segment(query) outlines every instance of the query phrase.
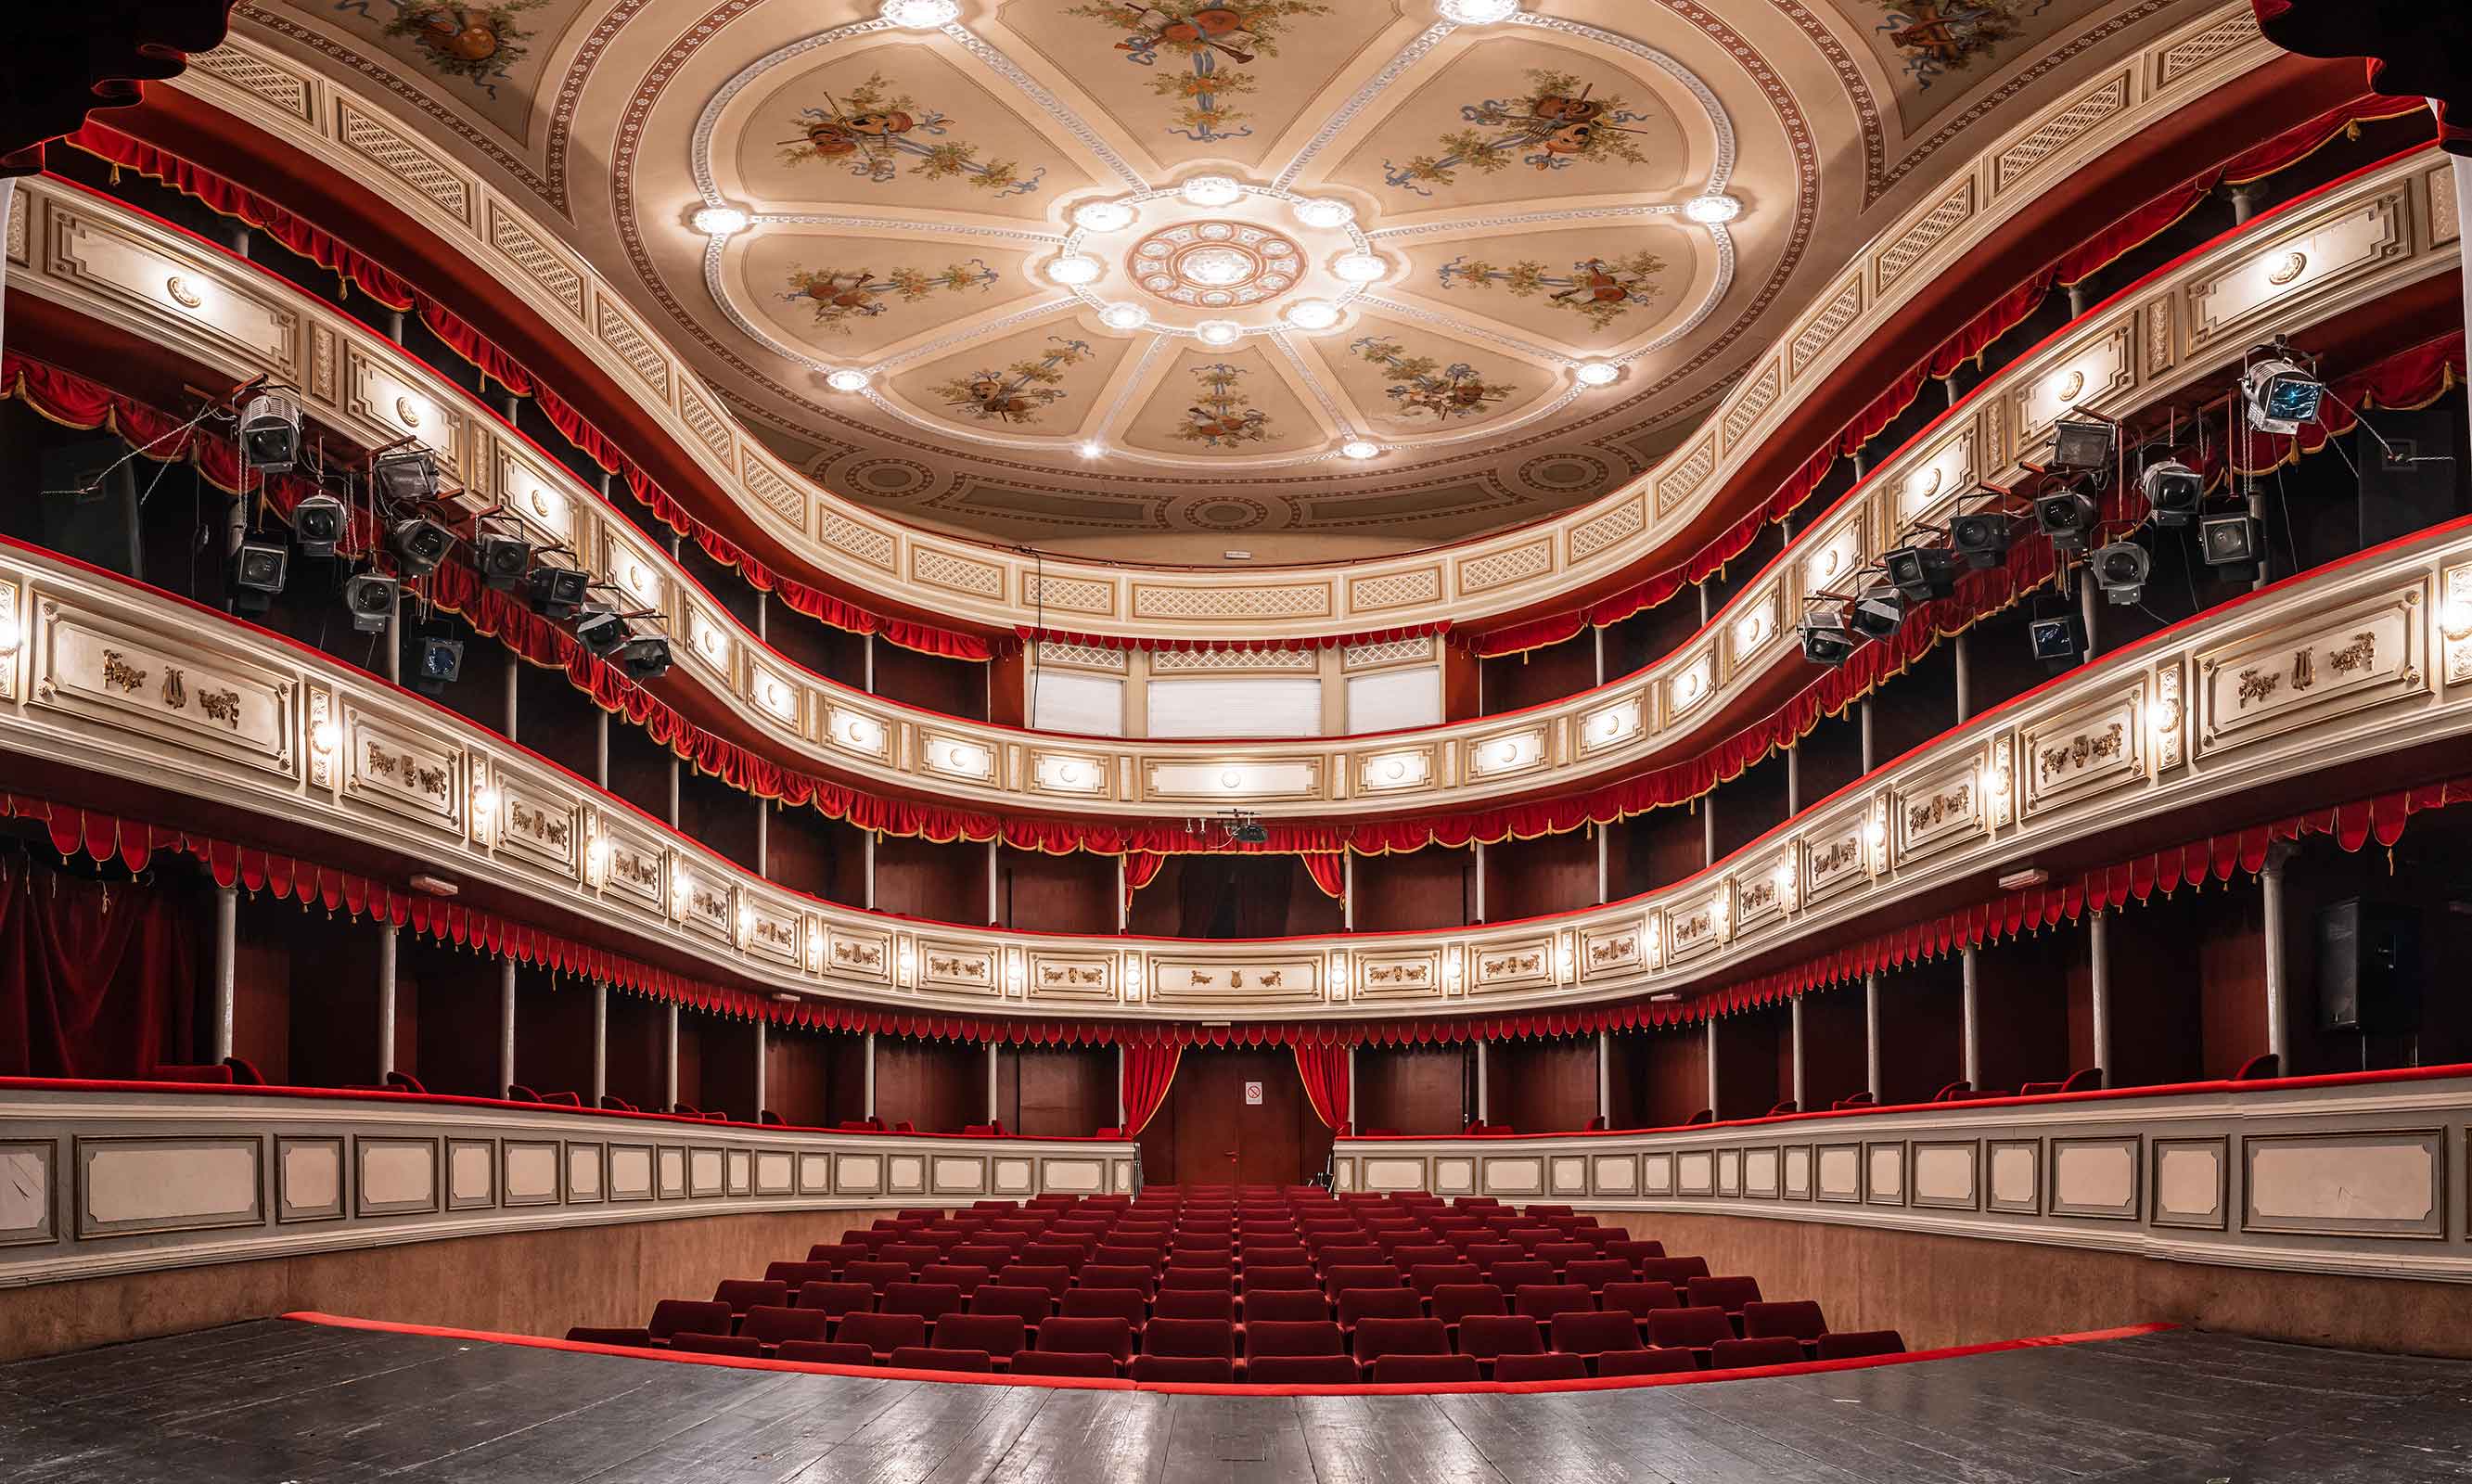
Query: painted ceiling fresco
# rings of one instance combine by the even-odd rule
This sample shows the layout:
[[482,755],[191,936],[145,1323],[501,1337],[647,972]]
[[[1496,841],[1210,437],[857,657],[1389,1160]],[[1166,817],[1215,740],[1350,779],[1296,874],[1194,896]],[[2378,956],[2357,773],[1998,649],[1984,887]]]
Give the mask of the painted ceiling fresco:
[[[1619,486],[1676,442],[1862,242],[2001,126],[2203,3],[2195,0],[244,0],[243,32],[319,64],[506,182],[687,351],[751,430],[841,493],[924,525],[1145,559],[1215,559],[1233,534],[1272,557],[1421,545],[1537,519]],[[746,214],[716,235],[708,207]]]

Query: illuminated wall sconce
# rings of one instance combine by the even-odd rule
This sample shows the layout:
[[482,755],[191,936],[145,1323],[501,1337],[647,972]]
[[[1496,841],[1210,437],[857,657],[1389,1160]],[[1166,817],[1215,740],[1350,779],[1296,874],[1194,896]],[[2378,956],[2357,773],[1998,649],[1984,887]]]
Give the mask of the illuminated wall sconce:
[[1661,922],[1658,918],[1651,917],[1646,923],[1642,937],[1643,959],[1652,972],[1663,967],[1663,947]]
[[738,904],[735,914],[736,944],[743,950],[752,941],[755,926],[755,912],[750,905],[743,901]]
[[1791,913],[1796,910],[1798,895],[1798,876],[1795,857],[1790,853],[1780,860],[1774,874],[1774,883],[1781,911]]
[[[335,759],[341,743],[340,730],[331,718],[331,697],[322,689],[308,692],[308,772],[310,785],[326,789],[333,784]],[[0,695],[12,695],[14,677],[9,672],[12,661],[9,651],[0,649]],[[0,598],[0,611],[5,611],[6,600]]]
[[1981,771],[1980,786],[1985,804],[1984,812],[1987,822],[1994,826],[2006,823],[2011,817],[2013,806],[2013,776],[2010,761],[2009,743],[2004,739],[1998,742]]
[[900,941],[896,955],[897,981],[899,986],[906,989],[915,986],[916,975],[916,957],[915,948],[911,940],[904,936]]
[[475,758],[471,773],[473,789],[470,801],[470,836],[475,842],[487,846],[496,837],[499,813],[503,802],[500,790],[488,784],[486,764]]
[[1887,821],[1887,804],[1883,801],[1875,804],[1872,816],[1866,828],[1866,866],[1873,876],[1885,874],[1889,868],[1889,842]]
[[1714,926],[1717,937],[1721,943],[1730,941],[1733,924],[1730,895],[1722,890],[1711,899],[1709,906],[1710,918]]
[[2182,671],[2176,662],[2166,666],[2156,672],[2155,700],[2150,716],[2150,724],[2157,768],[2169,768],[2184,761],[2183,731]]
[[674,919],[682,919],[685,914],[692,886],[692,880],[683,865],[674,864],[671,875],[671,894],[670,910]]
[[2446,682],[2452,685],[2472,679],[2472,564],[2449,568],[2444,575],[2444,597],[2436,607]]
[[1348,999],[1350,991],[1349,958],[1345,951],[1335,951],[1328,957],[1328,998],[1334,1001],[1343,1001]]
[[1123,998],[1129,1002],[1140,1002],[1143,999],[1146,980],[1145,960],[1140,953],[1127,953],[1123,957]]
[[1570,983],[1575,966],[1575,956],[1570,933],[1566,930],[1557,934],[1555,950],[1555,977],[1557,985]]
[[1021,950],[1008,948],[1005,952],[1005,994],[1010,998],[1020,998],[1026,990],[1027,977]]
[[804,922],[804,959],[809,973],[821,973],[824,967],[827,950],[828,930],[821,920],[811,918]]
[[1460,993],[1464,982],[1465,969],[1465,952],[1462,946],[1452,946],[1446,950],[1443,971],[1445,993],[1456,995]]

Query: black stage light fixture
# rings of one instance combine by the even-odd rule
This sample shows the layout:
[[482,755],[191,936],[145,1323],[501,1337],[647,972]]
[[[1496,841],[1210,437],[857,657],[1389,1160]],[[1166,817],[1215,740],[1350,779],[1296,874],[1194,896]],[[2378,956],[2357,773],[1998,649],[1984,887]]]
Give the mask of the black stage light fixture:
[[2096,523],[2097,511],[2093,501],[2082,491],[2072,485],[2061,483],[2049,488],[2035,497],[2033,504],[2034,517],[2038,528],[2056,551],[2083,551],[2089,547]]
[[2083,626],[2076,614],[2062,617],[2032,620],[2029,628],[2030,647],[2034,657],[2056,671],[2075,663],[2085,648]]
[[344,599],[357,631],[370,633],[383,631],[396,608],[400,586],[393,577],[365,573],[353,577],[345,583]]
[[[2261,523],[2245,512],[2205,517],[2199,524],[2199,549],[2205,564],[2220,569],[2254,568],[2264,555],[2264,534]],[[2218,574],[2224,578],[2235,579],[2244,575],[2237,571],[2225,571]]]
[[416,447],[379,457],[371,463],[370,476],[375,492],[384,500],[397,504],[412,504],[436,499],[439,489],[437,463],[433,455],[426,449]]
[[477,564],[487,586],[500,592],[511,592],[523,586],[532,562],[532,549],[529,543],[518,537],[481,533],[475,541]]
[[1255,815],[1244,811],[1232,811],[1225,826],[1228,839],[1233,843],[1251,844],[1263,844],[1269,841],[1269,830]]
[[261,615],[270,609],[274,597],[283,590],[287,578],[289,552],[283,545],[247,540],[230,554],[227,576],[235,611]]
[[620,650],[620,664],[630,678],[640,681],[657,679],[671,669],[673,661],[670,642],[664,635],[630,635]]
[[606,604],[592,604],[582,611],[575,624],[575,635],[597,656],[606,658],[616,653],[625,644],[629,636],[628,624],[615,609]]
[[1875,585],[1864,589],[1851,606],[1850,617],[1852,627],[1867,639],[1886,640],[1895,634],[1905,617],[1905,601],[1895,588],[1885,585]]
[[2066,419],[2056,424],[2053,463],[2055,467],[2072,469],[2097,469],[2108,466],[2114,461],[2117,445],[2117,428],[2111,423],[2090,419]]
[[1969,565],[1979,568],[1999,566],[2006,558],[2011,540],[2011,519],[2006,512],[1994,510],[1956,515],[1949,521],[1951,546]]
[[2250,426],[2257,431],[2280,435],[2295,435],[2301,426],[2318,422],[2326,389],[2322,383],[2287,355],[2275,353],[2246,366],[2240,385]]
[[394,523],[390,530],[390,542],[404,577],[416,579],[434,570],[452,550],[454,536],[446,528],[425,517],[414,516]]
[[534,608],[544,617],[559,621],[570,619],[580,611],[589,588],[590,577],[587,573],[575,569],[543,566],[532,569],[528,580],[530,601]]
[[2133,542],[2122,541],[2109,544],[2096,551],[2089,559],[2089,565],[2098,583],[2110,602],[2116,605],[2133,605],[2141,601],[2144,587],[2151,568],[2151,559],[2145,548]]
[[2148,503],[2155,525],[2161,528],[2186,527],[2194,523],[2203,495],[2204,482],[2197,472],[2175,459],[2150,466],[2140,477],[2140,488]]
[[296,543],[304,555],[332,557],[346,531],[348,521],[346,508],[343,501],[331,494],[318,493],[302,498],[294,508],[292,522]]
[[464,651],[464,641],[424,635],[416,640],[414,655],[414,686],[424,695],[440,695],[459,678]]
[[253,397],[243,408],[239,428],[239,443],[244,466],[266,473],[288,471],[297,466],[300,445],[300,412],[297,402],[285,392],[266,389]]
[[1807,661],[1831,668],[1842,665],[1861,642],[1848,631],[1842,617],[1835,613],[1815,612],[1807,614],[1799,631],[1801,648]]
[[1882,561],[1890,584],[1911,602],[1921,603],[1952,594],[1959,563],[1958,554],[1945,548],[1910,546],[1888,551]]

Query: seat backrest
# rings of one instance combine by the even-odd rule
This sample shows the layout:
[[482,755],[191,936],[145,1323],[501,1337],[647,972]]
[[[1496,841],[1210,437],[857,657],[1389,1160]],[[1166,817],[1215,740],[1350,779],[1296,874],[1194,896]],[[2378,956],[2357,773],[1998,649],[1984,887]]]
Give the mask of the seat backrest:
[[1759,1366],[1797,1364],[1805,1359],[1800,1341],[1790,1337],[1719,1339],[1712,1347],[1712,1369],[1727,1369]]
[[1595,1298],[1585,1284],[1519,1284],[1511,1291],[1513,1312],[1529,1314],[1542,1323],[1560,1313],[1589,1310],[1596,1307]]
[[717,1284],[714,1299],[728,1306],[733,1314],[744,1315],[750,1307],[762,1305],[787,1305],[790,1297],[790,1287],[786,1281],[771,1279],[762,1280],[723,1280]]
[[1409,1286],[1417,1293],[1430,1296],[1437,1287],[1446,1284],[1473,1284],[1483,1282],[1482,1271],[1472,1263],[1443,1261],[1414,1264],[1408,1270]]
[[1175,1356],[1147,1352],[1134,1359],[1128,1374],[1133,1381],[1145,1383],[1224,1384],[1233,1381],[1232,1356]]
[[1343,1329],[1353,1329],[1373,1318],[1421,1318],[1423,1313],[1422,1299],[1413,1289],[1396,1287],[1352,1288],[1341,1291],[1336,1298],[1337,1318]]
[[1257,1290],[1248,1287],[1245,1295],[1245,1315],[1248,1325],[1264,1321],[1284,1322],[1316,1321],[1326,1319],[1329,1314],[1329,1303],[1322,1291],[1284,1289]]
[[1132,1329],[1141,1330],[1147,1317],[1147,1303],[1143,1294],[1135,1289],[1119,1287],[1095,1287],[1084,1284],[1068,1291],[1060,1302],[1059,1314],[1067,1318],[1119,1318]]
[[1605,1244],[1602,1249],[1603,1255],[1610,1259],[1619,1259],[1636,1263],[1644,1260],[1665,1258],[1666,1252],[1661,1241],[1650,1239],[1618,1238]]
[[1642,1348],[1604,1354],[1598,1361],[1599,1376],[1640,1376],[1683,1373],[1698,1370],[1698,1362],[1691,1350]]
[[796,1306],[803,1309],[813,1309],[834,1317],[849,1312],[873,1309],[877,1296],[872,1286],[863,1282],[842,1281],[813,1282],[801,1284]]
[[999,1282],[979,1286],[969,1298],[966,1311],[975,1314],[1011,1314],[1034,1326],[1049,1315],[1053,1308],[1054,1299],[1044,1286],[1013,1285]]
[[1039,1325],[1035,1349],[1050,1353],[1101,1354],[1121,1364],[1130,1360],[1132,1336],[1131,1325],[1122,1317],[1057,1316],[1045,1320]]
[[740,1333],[755,1338],[764,1344],[774,1345],[786,1340],[822,1340],[828,1337],[829,1320],[825,1313],[817,1309],[777,1306],[758,1306],[748,1309]]
[[1349,1288],[1399,1287],[1404,1285],[1404,1276],[1397,1267],[1388,1263],[1372,1262],[1326,1265],[1323,1269],[1323,1286],[1326,1292],[1334,1296]]
[[1696,1257],[1668,1257],[1642,1260],[1639,1264],[1639,1275],[1643,1280],[1667,1282],[1680,1285],[1691,1279],[1710,1276],[1704,1258]]
[[657,1302],[646,1328],[651,1339],[661,1340],[678,1333],[726,1334],[731,1332],[732,1314],[728,1304],[721,1302],[662,1299]]
[[1653,1310],[1647,1316],[1652,1339],[1660,1347],[1675,1346],[1705,1350],[1717,1341],[1735,1338],[1732,1326],[1723,1309],[1710,1305]]
[[1744,1334],[1748,1338],[1786,1337],[1803,1341],[1815,1341],[1828,1329],[1820,1307],[1815,1300],[1773,1302],[1749,1302],[1743,1305]]
[[794,1295],[808,1283],[832,1281],[835,1276],[834,1266],[830,1263],[782,1260],[769,1263],[765,1275],[768,1280],[782,1281]]
[[1565,1239],[1541,1242],[1534,1248],[1534,1257],[1554,1263],[1557,1269],[1565,1269],[1571,1262],[1597,1260],[1598,1250],[1594,1243]]
[[820,1243],[810,1246],[807,1256],[807,1261],[830,1264],[837,1274],[848,1261],[868,1260],[869,1252],[866,1247],[848,1243]]
[[1584,1355],[1641,1348],[1636,1323],[1628,1312],[1566,1311],[1553,1315],[1548,1324],[1553,1350]]
[[1529,1255],[1525,1249],[1516,1244],[1489,1239],[1468,1245],[1463,1251],[1463,1259],[1487,1271],[1493,1263],[1503,1261],[1529,1260]]
[[1587,1374],[1584,1360],[1579,1355],[1557,1353],[1506,1354],[1495,1363],[1494,1379],[1505,1382],[1558,1381],[1583,1379]]
[[1495,1262],[1486,1269],[1486,1279],[1509,1291],[1521,1286],[1554,1284],[1558,1279],[1553,1263],[1540,1259],[1525,1259],[1520,1260]]
[[936,1319],[932,1330],[934,1346],[940,1349],[983,1351],[995,1357],[1008,1357],[1027,1344],[1028,1328],[1018,1314],[947,1313]]
[[1685,1286],[1689,1304],[1716,1306],[1733,1314],[1742,1311],[1744,1304],[1760,1301],[1762,1296],[1756,1279],[1748,1276],[1694,1277]]
[[1010,1286],[1037,1286],[1045,1289],[1052,1298],[1059,1297],[1072,1285],[1072,1273],[1064,1267],[1051,1264],[1009,1263],[997,1273],[995,1283]]
[[944,1262],[928,1264],[919,1270],[918,1281],[925,1284],[948,1284],[958,1288],[964,1297],[990,1279],[990,1270],[984,1265]]
[[1064,1267],[1068,1272],[1079,1268],[1086,1259],[1086,1252],[1081,1245],[1048,1240],[1029,1243],[1021,1252],[1021,1262],[1033,1265],[1052,1265]]
[[1281,1288],[1288,1289],[1318,1288],[1321,1285],[1319,1277],[1309,1264],[1269,1264],[1257,1266],[1249,1262],[1243,1271],[1247,1288]]
[[964,1307],[964,1296],[958,1284],[907,1282],[887,1284],[878,1307],[883,1312],[896,1314],[914,1314],[931,1320],[944,1313],[962,1311]]
[[994,1371],[993,1357],[982,1351],[951,1349],[919,1345],[896,1347],[888,1357],[887,1364],[893,1369],[958,1374],[983,1374]]
[[1535,1318],[1523,1314],[1468,1314],[1459,1322],[1459,1353],[1482,1359],[1504,1355],[1541,1354],[1544,1348],[1542,1333]]
[[893,1262],[867,1260],[847,1263],[843,1267],[842,1276],[845,1281],[864,1282],[880,1293],[892,1284],[912,1281],[914,1269],[907,1262]]
[[1163,1320],[1205,1321],[1232,1323],[1234,1312],[1234,1297],[1231,1292],[1217,1290],[1170,1290],[1158,1293],[1153,1302],[1151,1325],[1154,1327]]
[[1245,1330],[1246,1357],[1249,1363],[1255,1356],[1340,1355],[1343,1354],[1341,1330],[1328,1320],[1309,1321],[1254,1321],[1249,1315]]
[[838,1341],[786,1340],[777,1347],[774,1358],[786,1361],[850,1366],[873,1366],[873,1353],[868,1345]]
[[1606,1284],[1600,1295],[1600,1308],[1628,1312],[1637,1320],[1655,1310],[1682,1307],[1682,1300],[1674,1284],[1662,1281],[1652,1282],[1632,1280]]
[[1818,1354],[1820,1359],[1841,1359],[1904,1354],[1906,1347],[1899,1331],[1892,1330],[1831,1332],[1821,1334],[1818,1341]]
[[1438,1284],[1430,1293],[1433,1314],[1447,1324],[1457,1324],[1468,1315],[1500,1315],[1508,1312],[1507,1299],[1501,1289],[1489,1283]]
[[1439,1320],[1412,1316],[1369,1316],[1356,1327],[1353,1351],[1360,1363],[1369,1363],[1386,1354],[1451,1354],[1445,1328]]
[[903,1346],[920,1346],[926,1344],[927,1319],[915,1313],[891,1314],[861,1311],[844,1315],[836,1331],[836,1340],[866,1344],[875,1354],[884,1354]]
[[1607,1258],[1590,1258],[1570,1262],[1564,1265],[1562,1276],[1565,1282],[1586,1285],[1592,1289],[1601,1290],[1609,1284],[1632,1281],[1635,1270],[1628,1260]]
[[1162,1265],[1162,1248],[1108,1242],[1097,1246],[1084,1261],[1085,1268],[1090,1265],[1127,1267],[1155,1268]]
[[1448,1354],[1383,1354],[1370,1367],[1369,1379],[1377,1384],[1401,1384],[1427,1385],[1477,1381],[1480,1378],[1476,1360],[1471,1356]]
[[1387,1257],[1380,1245],[1368,1243],[1331,1243],[1320,1247],[1316,1255],[1318,1262],[1326,1270],[1334,1265],[1359,1265],[1383,1263]]
[[1146,1301],[1155,1292],[1158,1275],[1155,1269],[1147,1265],[1091,1263],[1084,1266],[1079,1276],[1077,1287],[1132,1290]]
[[1228,1321],[1212,1319],[1177,1319],[1153,1317],[1144,1329],[1142,1339],[1145,1353],[1150,1355],[1230,1359],[1234,1354],[1234,1328]]
[[683,1332],[673,1337],[670,1348],[681,1352],[731,1355],[751,1358],[762,1356],[762,1343],[753,1336]]
[[877,1260],[906,1262],[914,1270],[926,1264],[941,1260],[942,1252],[934,1245],[919,1241],[907,1240],[879,1246],[874,1255]]
[[1161,1272],[1161,1290],[1181,1289],[1233,1289],[1235,1285],[1235,1270],[1227,1266],[1179,1268],[1172,1266]]
[[1001,1268],[1013,1260],[1013,1249],[1010,1246],[981,1239],[958,1245],[945,1251],[946,1261],[986,1267],[991,1271]]
[[1311,1260],[1305,1248],[1292,1242],[1279,1243],[1248,1244],[1243,1250],[1244,1261],[1248,1270],[1257,1265],[1297,1266],[1310,1267]]
[[1248,1361],[1246,1378],[1248,1385],[1348,1385],[1361,1379],[1356,1362],[1344,1354],[1318,1354],[1314,1355],[1269,1355]]

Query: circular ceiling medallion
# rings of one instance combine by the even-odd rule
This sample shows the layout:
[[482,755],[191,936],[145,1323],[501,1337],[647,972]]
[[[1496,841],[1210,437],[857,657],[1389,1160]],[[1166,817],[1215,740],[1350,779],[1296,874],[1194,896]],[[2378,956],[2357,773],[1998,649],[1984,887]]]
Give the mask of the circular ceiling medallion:
[[1168,302],[1199,308],[1218,309],[1258,304],[1295,288],[1304,270],[1303,252],[1293,239],[1259,225],[1221,219],[1176,224],[1152,233],[1134,245],[1126,261],[1131,277],[1146,292]]

